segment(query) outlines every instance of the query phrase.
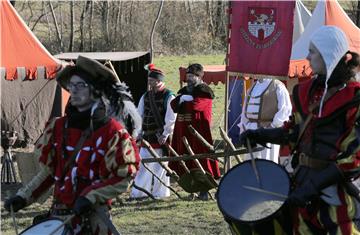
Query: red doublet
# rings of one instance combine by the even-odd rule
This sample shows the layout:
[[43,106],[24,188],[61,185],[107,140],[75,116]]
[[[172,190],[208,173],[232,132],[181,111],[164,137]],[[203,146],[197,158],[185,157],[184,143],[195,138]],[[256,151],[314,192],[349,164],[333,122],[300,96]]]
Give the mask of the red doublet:
[[[54,197],[57,202],[71,207],[76,199],[80,195],[85,195],[94,190],[121,182],[125,178],[116,174],[116,169],[114,168],[114,172],[110,171],[106,162],[105,155],[109,150],[109,143],[116,133],[123,128],[119,123],[112,119],[106,124],[93,132],[91,136],[85,141],[76,157],[74,165],[69,168],[62,178],[65,164],[73,154],[74,149],[81,136],[82,131],[80,129],[70,128],[66,129],[66,139],[63,138],[64,127],[65,118],[61,118],[56,121],[53,131],[53,140],[43,147],[42,153],[40,160],[43,164],[47,165],[53,169],[54,174],[53,181],[55,181]],[[119,165],[124,164],[124,156],[122,155],[121,140],[130,138],[129,134],[126,133],[120,137],[120,141],[116,148],[117,152],[115,161]],[[139,157],[137,150],[134,157],[136,166],[138,169]],[[134,175],[137,169],[129,168],[127,176]],[[33,197],[36,197],[36,191],[42,191],[41,188],[46,188],[47,185],[43,185],[33,193]],[[52,155],[49,151],[53,151]],[[49,180],[50,185],[52,180]]]

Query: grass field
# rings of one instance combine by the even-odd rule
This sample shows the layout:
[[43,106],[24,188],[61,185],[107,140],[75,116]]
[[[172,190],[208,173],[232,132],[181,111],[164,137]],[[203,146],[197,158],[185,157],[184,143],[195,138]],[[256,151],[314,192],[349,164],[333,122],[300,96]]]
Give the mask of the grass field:
[[[128,201],[129,194],[127,193],[120,196],[121,201],[115,201],[113,207],[112,213],[114,223],[122,234],[197,234],[201,235],[214,234],[221,235],[230,234],[228,227],[214,200],[206,201],[179,199],[173,193],[169,199],[153,201],[152,199],[141,201]],[[195,62],[205,64],[223,64],[224,55],[210,55],[206,56],[163,57],[155,58],[154,63],[166,73],[166,82],[169,88],[176,92],[179,88],[179,74],[178,70],[179,66]],[[46,212],[51,203],[51,198],[44,203],[40,204],[36,203],[16,213],[16,220],[20,231],[30,226],[34,216]],[[222,117],[224,113],[224,85],[220,84],[216,86],[210,85],[214,90],[216,97],[213,106],[213,137],[218,136],[217,130],[219,125],[223,125]],[[1,220],[1,234],[6,235],[15,234],[13,223],[9,213],[5,212],[3,208],[3,201],[6,196],[6,191],[11,190],[13,195],[16,190],[14,186],[2,185]],[[189,195],[181,189],[175,182],[171,184],[182,197],[186,198]],[[213,195],[216,190],[210,191]]]

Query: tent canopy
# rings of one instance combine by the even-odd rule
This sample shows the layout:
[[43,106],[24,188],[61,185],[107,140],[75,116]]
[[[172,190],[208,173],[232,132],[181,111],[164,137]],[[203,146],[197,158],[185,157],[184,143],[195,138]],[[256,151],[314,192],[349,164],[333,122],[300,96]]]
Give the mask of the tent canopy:
[[0,68],[0,79],[13,80],[18,78],[31,80],[37,78],[53,78],[56,73],[56,71],[60,69],[61,63],[50,54],[31,31],[24,22],[13,7],[8,0],[0,0],[0,24],[1,34],[6,36],[2,36],[0,41],[1,46],[0,51],[1,51]]
[[71,53],[64,53],[56,55],[54,56],[58,59],[64,60],[68,61],[71,60],[75,61],[79,55],[96,60],[103,61],[109,60],[112,61],[124,61],[134,59],[145,55],[149,52],[75,52]]
[[29,143],[34,143],[41,133],[46,123],[50,117],[60,115],[61,105],[61,100],[57,93],[57,84],[54,80],[50,80],[62,66],[62,63],[51,55],[31,31],[18,14],[8,0],[0,0],[0,27],[2,36],[0,42],[0,72],[1,94],[1,130],[18,131],[18,137],[17,146],[24,146]]
[[[309,76],[311,72],[310,66],[306,59],[308,53],[308,49],[311,36],[317,29],[323,25],[333,25],[338,27],[342,29],[345,33],[349,42],[350,50],[355,52],[360,53],[360,30],[352,21],[340,5],[337,0],[319,0],[314,10],[311,18],[303,33],[293,46],[292,51],[290,64],[289,69],[290,76]],[[298,71],[301,74],[297,74]]]
[[55,55],[56,58],[67,61],[71,61],[75,62],[79,55],[93,59],[98,61],[103,64],[107,61],[111,61],[114,68],[121,81],[125,82],[129,88],[136,104],[138,103],[142,95],[147,89],[147,70],[144,69],[144,66],[150,62],[150,52],[74,52],[72,53],[64,53]]

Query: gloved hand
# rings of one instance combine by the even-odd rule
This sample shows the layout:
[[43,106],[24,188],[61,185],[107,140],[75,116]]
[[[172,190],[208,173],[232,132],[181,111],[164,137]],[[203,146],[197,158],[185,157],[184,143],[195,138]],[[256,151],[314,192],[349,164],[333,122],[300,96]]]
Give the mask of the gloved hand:
[[[287,200],[289,204],[302,207],[306,206],[311,200],[321,195],[321,191],[326,188],[330,186],[340,182],[344,179],[342,171],[337,167],[334,162],[327,167],[314,174],[301,186],[295,189],[289,196]],[[328,195],[322,194],[325,196],[330,196]]]
[[193,96],[189,95],[181,95],[179,102],[179,104],[180,104],[185,101],[193,101],[194,100]]
[[5,201],[4,206],[5,209],[10,212],[10,207],[12,206],[14,212],[16,212],[25,207],[26,207],[26,203],[27,204],[25,199],[17,195],[15,196],[10,198]]
[[288,142],[287,141],[287,136],[286,132],[287,131],[282,128],[268,128],[270,129],[258,128],[260,129],[252,130],[247,130],[240,134],[240,145],[248,147],[247,146],[247,138],[248,140],[249,138],[251,147],[256,147],[256,144],[259,144],[265,147],[267,147],[266,143],[280,144]]
[[247,147],[247,140],[248,138],[250,142],[250,146],[253,148],[256,147],[257,143],[265,147],[267,147],[266,144],[268,142],[264,142],[261,138],[258,133],[259,131],[259,129],[255,130],[247,130],[242,133],[241,132],[240,139],[240,145]]
[[74,205],[73,210],[76,215],[80,215],[85,214],[91,211],[93,207],[93,203],[86,198],[87,197],[81,196],[77,198]]
[[301,186],[297,188],[288,196],[287,201],[290,204],[299,207],[305,207],[311,200],[315,198],[319,195],[319,191],[318,190],[315,186],[312,181],[308,181],[308,182]]

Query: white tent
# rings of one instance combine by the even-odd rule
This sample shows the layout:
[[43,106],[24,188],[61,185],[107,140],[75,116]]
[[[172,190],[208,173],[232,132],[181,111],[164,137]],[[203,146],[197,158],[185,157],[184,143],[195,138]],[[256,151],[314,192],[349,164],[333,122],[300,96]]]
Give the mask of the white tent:
[[340,5],[337,0],[331,0],[329,1],[319,0],[314,10],[311,18],[303,33],[299,39],[294,44],[292,49],[291,60],[302,60],[306,58],[308,52],[309,42],[311,36],[320,26],[325,25],[334,25],[339,27],[344,30],[348,37],[349,42],[351,50],[359,52],[360,40],[360,31],[357,27],[351,20]]
[[304,31],[306,26],[308,23],[311,17],[311,13],[305,6],[302,2],[301,0],[297,0],[296,3],[294,15],[294,20],[293,37],[292,41],[294,46],[294,44],[299,38]]

